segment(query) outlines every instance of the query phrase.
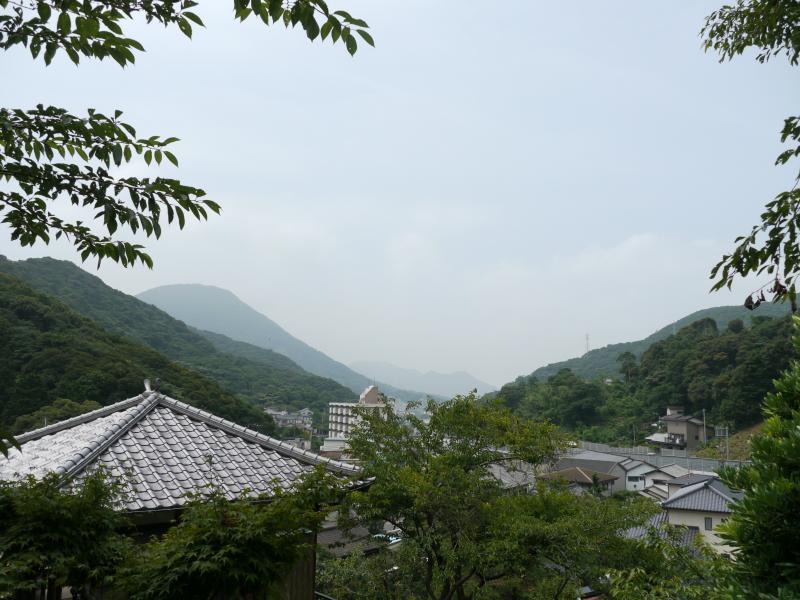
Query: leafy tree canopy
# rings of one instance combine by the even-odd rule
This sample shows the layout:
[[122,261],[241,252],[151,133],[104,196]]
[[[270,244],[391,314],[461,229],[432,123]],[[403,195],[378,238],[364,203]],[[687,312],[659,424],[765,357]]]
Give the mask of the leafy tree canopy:
[[341,567],[353,569],[357,580],[371,581],[372,590],[347,591],[342,584],[346,578],[334,575],[339,563],[326,565],[329,589],[344,598],[379,597],[383,589],[397,589],[404,597],[437,599],[490,597],[522,597],[523,592],[561,598],[562,593],[574,594],[574,584],[595,579],[615,561],[625,562],[627,543],[617,533],[648,517],[651,506],[647,501],[626,503],[586,496],[578,498],[562,488],[542,487],[534,494],[506,491],[497,476],[501,467],[511,473],[534,469],[551,461],[566,441],[552,424],[520,418],[498,404],[480,402],[474,395],[460,396],[442,404],[428,402],[429,422],[410,414],[399,415],[390,408],[384,412],[361,410],[362,422],[350,438],[350,451],[363,467],[362,477],[375,478],[368,490],[352,492],[340,514],[343,526],[350,527],[354,520],[368,526],[387,523],[398,531],[402,543],[389,557],[379,555],[360,566],[345,561]]
[[212,489],[210,493],[196,496],[187,506],[178,523],[162,537],[149,541],[122,572],[123,587],[129,592],[131,600],[160,600],[164,598],[192,598],[205,599],[234,598],[267,599],[284,580],[296,561],[309,552],[314,542],[313,534],[319,526],[340,483],[331,475],[318,469],[308,474],[291,493],[277,486],[270,495],[253,501],[245,492],[239,500],[229,501],[219,489]]
[[[744,491],[744,498],[736,503],[730,519],[721,527],[723,538],[736,549],[735,569],[738,583],[744,596],[753,597],[762,594],[783,598],[800,596],[800,549],[797,544],[798,509],[800,505],[800,361],[794,360],[784,374],[776,381],[775,392],[767,395],[763,409],[765,423],[761,434],[751,440],[752,463],[737,470],[727,469],[722,474],[723,479],[730,487]],[[800,319],[795,317],[795,346],[800,352]]]
[[[711,272],[715,290],[731,286],[737,276],[744,277],[751,274],[768,274],[771,281],[747,297],[745,305],[751,308],[757,306],[765,300],[764,292],[770,293],[777,299],[788,297],[792,304],[793,311],[797,313],[796,290],[796,279],[800,270],[800,247],[797,242],[800,225],[800,172],[790,190],[779,193],[767,206],[761,216],[761,223],[753,227],[749,233],[736,239],[736,245],[731,254],[724,255]],[[750,50],[756,51],[756,60],[763,63],[782,55],[795,67],[800,56],[800,4],[793,0],[737,0],[736,4],[724,6],[707,17],[702,33],[706,49],[718,53],[721,61],[730,60]],[[776,158],[776,165],[784,165],[800,154],[800,116],[791,116],[785,119],[780,135],[781,141],[789,146]]]
[[[63,236],[71,241],[84,260],[91,256],[112,259],[127,267],[139,261],[152,268],[152,260],[142,245],[121,239],[121,231],[159,238],[164,224],[176,222],[183,229],[187,218],[204,219],[221,208],[200,189],[167,177],[121,177],[114,172],[122,165],[141,158],[149,166],[167,161],[177,166],[179,161],[170,148],[177,138],[156,135],[140,136],[132,125],[121,120],[122,112],[116,109],[111,116],[90,108],[85,115],[75,115],[62,108],[41,104],[32,109],[0,108],[0,182],[5,182],[5,188],[0,188],[0,210],[14,240],[25,246]],[[112,59],[123,67],[135,61],[135,53],[145,50],[139,42],[126,36],[124,27],[137,18],[169,27],[175,26],[188,38],[203,22],[194,10],[199,4],[193,0],[136,2],[129,0],[0,0],[0,49],[7,50],[18,45],[27,48],[34,60],[41,57],[48,66],[60,50],[77,65],[81,58]],[[310,40],[330,38],[333,43],[341,41],[351,56],[358,49],[357,37],[374,46],[367,24],[343,10],[331,11],[324,0],[233,0],[234,16],[242,22],[252,16],[269,26],[300,27]],[[53,205],[60,199],[92,210],[99,227],[63,219]]]
[[118,510],[122,487],[100,470],[77,482],[66,482],[62,477],[52,474],[38,480],[30,476],[20,482],[0,482],[0,594],[51,589],[64,586],[80,589],[101,584],[111,576],[126,553],[128,543],[119,532],[125,521]]

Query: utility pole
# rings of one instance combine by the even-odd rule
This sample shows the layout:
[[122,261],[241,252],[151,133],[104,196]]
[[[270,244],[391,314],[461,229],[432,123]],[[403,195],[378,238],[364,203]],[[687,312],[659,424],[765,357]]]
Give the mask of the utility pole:
[[707,409],[703,408],[703,442],[705,446],[707,443],[707,438],[706,417],[706,410]]

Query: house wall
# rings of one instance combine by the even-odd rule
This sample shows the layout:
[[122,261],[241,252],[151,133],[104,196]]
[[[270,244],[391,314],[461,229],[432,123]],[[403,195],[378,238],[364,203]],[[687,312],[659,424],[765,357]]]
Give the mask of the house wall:
[[646,474],[654,472],[652,466],[648,464],[644,464],[629,470],[626,474],[625,483],[626,484],[625,489],[629,491],[635,491],[642,490],[652,485],[652,480],[648,483]]
[[667,509],[668,518],[668,522],[673,525],[679,525],[696,528],[705,541],[720,553],[730,553],[734,550],[729,546],[725,545],[723,541],[715,531],[707,531],[705,528],[705,518],[709,516],[712,520],[712,525],[714,529],[729,515],[722,513],[718,513],[694,511],[677,509]]

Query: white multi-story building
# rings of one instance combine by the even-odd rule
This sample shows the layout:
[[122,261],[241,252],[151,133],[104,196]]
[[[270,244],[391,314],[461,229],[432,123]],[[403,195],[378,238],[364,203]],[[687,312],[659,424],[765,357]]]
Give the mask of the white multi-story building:
[[346,448],[346,443],[352,431],[360,420],[354,409],[359,408],[375,409],[380,410],[385,407],[385,402],[382,398],[378,388],[373,385],[365,389],[356,403],[335,402],[329,403],[328,420],[328,436],[320,450],[323,455],[341,454]]

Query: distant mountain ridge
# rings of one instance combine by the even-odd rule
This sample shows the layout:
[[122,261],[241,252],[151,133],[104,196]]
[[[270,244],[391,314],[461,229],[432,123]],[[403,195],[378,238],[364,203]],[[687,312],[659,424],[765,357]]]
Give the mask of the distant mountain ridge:
[[[38,291],[55,297],[83,316],[90,319],[107,331],[147,346],[176,362],[215,382],[227,391],[258,404],[274,404],[297,409],[308,406],[321,416],[330,401],[351,401],[357,394],[332,380],[308,373],[286,356],[261,348],[255,348],[217,335],[211,340],[206,333],[193,330],[158,308],[108,286],[99,278],[68,262],[48,258],[11,261],[0,255],[0,272],[20,279]],[[237,351],[227,352],[224,346],[230,346]]]
[[[291,335],[279,325],[241,300],[230,291],[213,286],[198,284],[176,284],[157,287],[138,294],[138,299],[155,306],[192,327],[226,336],[230,338],[279,353],[290,358],[308,372],[332,379],[356,392],[362,392],[373,381]],[[402,401],[416,400],[426,395],[421,391],[409,391],[381,382],[376,382],[383,392]]]
[[132,339],[109,332],[94,321],[79,314],[54,296],[36,290],[21,279],[0,272],[0,422],[9,425],[21,417],[31,415],[57,401],[71,400],[91,409],[93,403],[108,405],[143,392],[145,378],[163,377],[162,389],[165,393],[243,425],[271,433],[275,425],[258,407],[223,388],[210,378],[170,360],[162,354]]
[[415,389],[424,389],[430,393],[448,397],[468,393],[476,388],[480,395],[496,390],[495,386],[480,380],[468,373],[461,371],[446,374],[430,371],[424,373],[417,370],[402,368],[387,362],[379,361],[359,361],[350,364],[350,367],[356,371],[399,387]]
[[743,306],[723,306],[704,309],[694,312],[655,332],[642,340],[612,344],[592,350],[582,356],[546,365],[535,370],[529,375],[544,381],[566,367],[583,379],[593,379],[604,377],[618,378],[620,364],[616,361],[619,355],[625,352],[630,352],[639,358],[645,350],[655,343],[667,338],[684,327],[705,318],[713,319],[721,330],[727,327],[728,323],[739,318],[748,325],[753,317],[783,317],[789,315],[791,310],[788,304],[765,303],[752,312]]

